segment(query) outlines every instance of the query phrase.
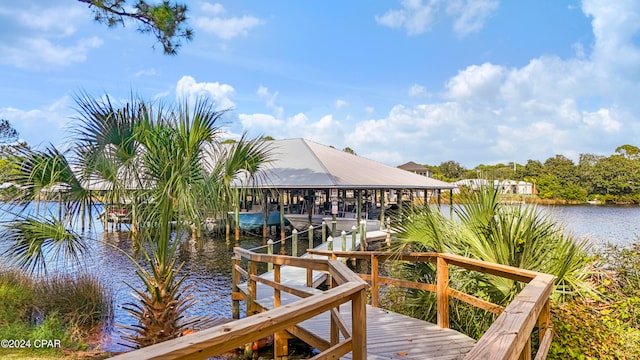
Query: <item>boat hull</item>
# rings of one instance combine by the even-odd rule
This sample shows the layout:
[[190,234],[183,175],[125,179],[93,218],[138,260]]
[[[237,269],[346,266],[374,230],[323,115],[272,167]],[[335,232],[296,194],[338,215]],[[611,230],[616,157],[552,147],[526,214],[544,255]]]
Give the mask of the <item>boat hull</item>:
[[[349,232],[352,230],[353,226],[358,227],[358,220],[355,218],[349,218],[337,217],[336,220],[336,232],[341,233],[342,231]],[[372,220],[368,219],[370,220],[366,220],[366,231],[371,231],[380,230],[380,220]],[[323,217],[323,220],[331,230],[333,218],[331,217]]]
[[[309,214],[285,214],[285,218],[291,223],[291,225],[299,231],[307,230],[310,224],[309,221]],[[311,221],[311,225],[316,226],[320,225],[323,220],[323,216],[317,214],[312,216]]]
[[[264,214],[261,212],[239,212],[239,228],[242,230],[252,230],[261,229],[264,224]],[[267,226],[280,226],[280,213],[276,211],[271,211],[273,212],[269,212],[267,219]],[[235,213],[230,212],[231,217],[234,222],[235,220]],[[290,225],[289,221],[285,217],[285,226]]]

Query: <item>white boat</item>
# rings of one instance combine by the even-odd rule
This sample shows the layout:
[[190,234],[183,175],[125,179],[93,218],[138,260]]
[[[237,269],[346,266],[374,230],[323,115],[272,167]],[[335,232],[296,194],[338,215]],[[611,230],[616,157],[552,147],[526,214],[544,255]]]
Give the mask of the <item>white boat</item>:
[[[309,214],[284,214],[285,218],[291,223],[291,225],[299,231],[307,230],[310,224],[309,221]],[[323,215],[319,214],[313,214],[311,218],[311,225],[316,226],[320,225],[323,220]]]
[[[359,226],[358,219],[349,217],[336,217],[336,230],[338,234],[344,231],[348,233],[352,230],[353,226],[356,226],[356,229]],[[368,219],[366,222],[366,232],[380,230],[380,221]],[[332,229],[333,218],[324,216],[322,219],[327,225],[330,230]]]

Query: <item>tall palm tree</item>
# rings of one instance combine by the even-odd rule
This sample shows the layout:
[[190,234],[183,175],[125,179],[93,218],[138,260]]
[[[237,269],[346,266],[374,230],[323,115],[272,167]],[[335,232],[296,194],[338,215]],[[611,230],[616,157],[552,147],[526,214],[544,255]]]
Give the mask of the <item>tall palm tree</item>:
[[[176,337],[182,332],[180,320],[187,308],[193,304],[188,288],[183,286],[186,276],[178,259],[177,250],[180,243],[191,231],[192,226],[201,227],[203,217],[226,213],[230,208],[230,199],[233,199],[232,180],[239,175],[255,176],[270,155],[265,143],[259,140],[247,140],[245,136],[231,147],[221,144],[221,131],[218,124],[224,112],[216,110],[211,102],[201,98],[192,105],[186,102],[173,106],[150,104],[136,98],[121,106],[115,106],[108,96],[96,100],[83,92],[76,99],[79,111],[78,123],[73,130],[75,139],[70,162],[63,156],[66,172],[76,175],[73,186],[80,184],[83,189],[97,185],[103,190],[103,202],[131,201],[134,225],[140,225],[140,233],[136,240],[142,253],[142,262],[130,256],[136,265],[136,273],[145,285],[143,289],[133,288],[136,299],[123,307],[138,320],[138,324],[127,328],[126,338],[137,346],[144,346]],[[32,179],[37,166],[24,167],[22,179]],[[63,178],[53,176],[49,182],[68,185]],[[19,234],[29,243],[38,246],[27,232]]]

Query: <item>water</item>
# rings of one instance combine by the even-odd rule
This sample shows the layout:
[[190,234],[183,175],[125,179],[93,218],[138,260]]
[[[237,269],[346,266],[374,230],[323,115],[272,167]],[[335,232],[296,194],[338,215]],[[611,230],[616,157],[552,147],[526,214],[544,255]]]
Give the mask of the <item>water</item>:
[[[206,238],[199,242],[190,241],[184,243],[179,252],[180,259],[185,262],[185,269],[189,274],[186,284],[193,285],[194,295],[197,300],[196,304],[188,310],[186,316],[204,316],[226,318],[231,318],[231,286],[232,246],[227,244],[223,238]],[[114,322],[118,324],[132,325],[136,321],[120,307],[125,303],[133,300],[132,291],[124,282],[139,288],[142,284],[135,274],[135,268],[131,261],[122,252],[107,244],[116,245],[126,251],[130,251],[131,242],[127,231],[104,233],[101,222],[93,222],[93,231],[88,231],[83,234],[88,240],[91,250],[84,258],[84,265],[81,270],[76,268],[65,268],[65,272],[85,271],[96,275],[108,287],[113,291],[115,302]],[[601,245],[607,242],[620,245],[625,245],[637,241],[640,231],[640,206],[616,207],[582,205],[578,206],[538,206],[543,211],[547,211],[556,219],[565,225],[567,230],[578,238],[588,237],[595,245]],[[106,334],[101,346],[105,351],[124,351],[129,349],[122,346],[118,328]],[[251,248],[262,244],[262,238],[242,238],[241,245],[246,248]],[[57,213],[56,204],[43,205],[52,215]],[[443,204],[442,211],[449,215],[449,208]],[[306,239],[298,247],[306,249]],[[7,246],[0,241],[0,252]],[[0,212],[0,220],[7,217]]]
[[[624,246],[640,240],[640,206],[616,206],[582,205],[546,206],[537,205],[538,210],[551,214],[550,216],[564,226],[565,230],[578,239],[587,238],[596,247],[609,243]],[[441,205],[441,211],[446,215],[450,214],[449,205]]]

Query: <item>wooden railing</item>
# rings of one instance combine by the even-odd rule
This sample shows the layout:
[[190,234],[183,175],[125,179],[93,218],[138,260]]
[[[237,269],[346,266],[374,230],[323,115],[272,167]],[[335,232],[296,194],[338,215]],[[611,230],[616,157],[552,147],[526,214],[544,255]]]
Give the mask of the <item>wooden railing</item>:
[[[549,298],[554,288],[554,277],[550,275],[508,266],[471,259],[451,254],[433,253],[420,253],[392,254],[388,252],[364,252],[360,251],[344,252],[328,251],[309,249],[308,255],[323,255],[335,259],[341,258],[366,259],[371,261],[371,274],[358,274],[363,279],[371,283],[371,306],[379,307],[379,290],[381,284],[429,291],[436,293],[437,305],[437,325],[444,328],[449,328],[449,299],[454,298],[499,316],[464,359],[494,359],[498,360],[517,359],[531,359],[532,354],[531,343],[531,335],[536,326],[539,330],[539,344],[535,359],[538,360],[546,358],[553,336],[551,325]],[[455,266],[482,273],[498,276],[527,284],[509,305],[505,307],[500,306],[449,287],[449,266]],[[412,262],[428,262],[436,264],[436,283],[432,284],[403,280],[380,276],[379,271],[379,264],[389,259]]]
[[[235,248],[236,260],[234,267],[234,298],[238,297],[236,280],[243,276],[248,280],[247,312],[257,314],[248,317],[182,337],[117,356],[112,359],[202,359],[231,351],[274,333],[274,357],[279,358],[279,345],[286,340],[284,332],[297,324],[324,312],[330,311],[331,338],[327,342],[331,345],[315,357],[320,358],[338,358],[350,352],[353,359],[366,359],[366,304],[368,285],[340,261],[332,260],[306,259],[288,256],[259,254],[239,248]],[[305,268],[330,274],[334,287],[321,293],[311,294],[300,289],[286,286],[280,283],[280,269],[282,265]],[[273,288],[274,310],[257,313],[256,302],[257,283],[263,283]],[[271,281],[257,275],[257,266],[260,262],[274,264],[274,277]],[[350,331],[338,310],[341,305],[351,301],[352,324]],[[303,298],[280,308],[281,291]],[[244,270],[240,265],[241,257],[247,260],[248,270]],[[341,333],[343,340],[339,341]]]

